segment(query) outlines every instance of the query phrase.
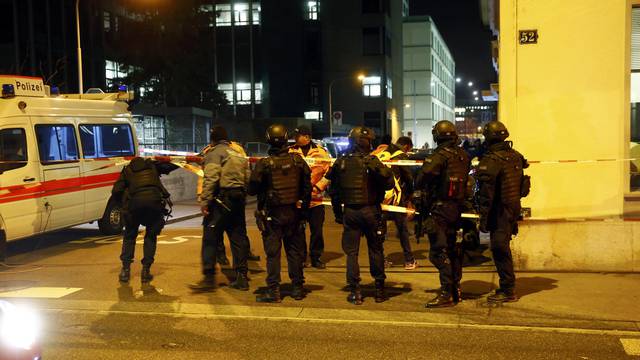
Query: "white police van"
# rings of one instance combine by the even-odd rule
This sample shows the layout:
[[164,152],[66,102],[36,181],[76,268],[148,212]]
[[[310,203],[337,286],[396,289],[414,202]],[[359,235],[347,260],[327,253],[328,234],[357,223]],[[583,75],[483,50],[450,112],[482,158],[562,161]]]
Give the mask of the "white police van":
[[2,95],[0,99],[0,245],[9,241],[97,220],[100,230],[107,234],[118,234],[122,228],[119,204],[111,199],[110,191],[126,161],[139,154],[135,131],[126,101],[131,99],[131,94],[123,87],[119,93],[105,94],[60,95],[46,87],[40,78],[13,76],[0,76]]

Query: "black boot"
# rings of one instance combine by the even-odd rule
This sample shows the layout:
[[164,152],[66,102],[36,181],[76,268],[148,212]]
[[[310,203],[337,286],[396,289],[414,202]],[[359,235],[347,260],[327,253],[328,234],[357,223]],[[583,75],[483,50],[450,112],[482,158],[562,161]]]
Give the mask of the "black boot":
[[292,292],[291,293],[291,297],[295,300],[300,300],[304,299],[305,295],[305,291],[303,285],[301,284],[293,284]]
[[236,278],[233,282],[229,284],[229,287],[233,288],[238,290],[247,291],[249,290],[249,286],[248,279],[246,274],[238,273]]
[[119,274],[119,281],[125,283],[129,282],[130,278],[130,265],[128,264],[124,264],[123,263],[122,268]]
[[462,294],[461,287],[459,283],[455,283],[452,287],[452,295],[454,304],[457,304],[462,301]]
[[153,276],[150,272],[150,266],[143,266],[143,268],[141,272],[141,282],[143,283],[147,283],[152,281],[153,280]]
[[375,294],[375,301],[376,303],[380,303],[385,301],[388,299],[386,294],[384,285],[384,281],[376,281],[375,284],[375,289],[376,287]]
[[495,293],[491,295],[487,298],[489,302],[499,303],[508,302],[517,302],[518,298],[513,288],[505,289],[500,288],[495,291]]
[[254,261],[260,261],[260,256],[253,254],[250,249],[249,252],[247,256],[247,260]]
[[326,264],[321,260],[320,259],[316,259],[311,261],[311,265],[313,268],[320,269],[324,269],[326,268]]
[[256,299],[257,302],[268,303],[279,303],[283,300],[281,300],[279,284],[275,286],[270,287],[262,294],[257,296]]
[[347,298],[347,301],[355,305],[362,305],[363,301],[361,291],[359,286],[353,286],[350,293]]
[[452,293],[449,289],[442,288],[437,296],[425,305],[425,307],[430,308],[449,307],[454,305]]
[[216,286],[215,279],[214,275],[205,275],[202,280],[196,283],[189,284],[188,287],[193,290],[196,291],[202,291],[200,292],[210,291],[214,290]]

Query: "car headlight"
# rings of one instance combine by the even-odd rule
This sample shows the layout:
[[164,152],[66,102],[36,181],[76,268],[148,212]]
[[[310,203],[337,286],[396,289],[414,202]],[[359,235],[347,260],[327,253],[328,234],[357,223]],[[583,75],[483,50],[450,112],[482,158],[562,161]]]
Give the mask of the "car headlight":
[[0,301],[0,340],[9,347],[30,350],[35,343],[40,329],[40,322],[38,316],[33,310],[20,306],[16,306],[10,303],[4,301]]

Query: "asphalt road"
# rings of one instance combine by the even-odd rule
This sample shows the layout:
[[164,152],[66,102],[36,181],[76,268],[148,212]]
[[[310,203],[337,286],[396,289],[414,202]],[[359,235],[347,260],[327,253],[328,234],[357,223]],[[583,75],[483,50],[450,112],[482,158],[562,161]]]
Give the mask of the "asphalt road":
[[[368,275],[365,244],[360,255],[366,299],[363,306],[356,307],[346,302],[344,283],[345,259],[340,249],[340,228],[329,222],[325,229],[327,270],[307,269],[305,273],[308,295],[302,302],[288,298],[286,266],[282,268],[284,303],[276,305],[255,303],[255,296],[264,289],[265,261],[250,262],[251,289],[247,293],[227,287],[234,276],[232,269],[225,268],[217,275],[218,289],[212,293],[193,293],[185,285],[199,279],[199,255],[200,239],[199,218],[167,226],[159,240],[157,256],[152,271],[156,277],[150,286],[142,286],[139,281],[140,263],[134,265],[130,285],[118,284],[120,237],[100,235],[93,226],[82,226],[10,244],[10,267],[0,266],[0,297],[34,307],[43,317],[42,341],[45,359],[265,359],[289,356],[306,359],[374,358],[379,359],[445,359],[453,358],[498,359],[621,359],[640,352],[640,314],[637,293],[623,291],[639,284],[640,276],[581,274],[519,274],[520,302],[499,307],[487,306],[486,295],[496,286],[497,280],[490,261],[465,270],[463,285],[465,301],[454,308],[425,310],[423,304],[433,297],[438,286],[436,274],[428,262],[426,244],[414,244],[414,251],[421,266],[412,272],[402,268],[402,253],[397,239],[391,237],[384,248],[395,265],[388,270],[389,301],[376,305],[372,299],[372,281]],[[249,236],[255,253],[262,254],[262,245],[252,220],[248,220]],[[598,299],[603,294],[611,295],[616,303]],[[141,244],[137,249],[137,260],[141,255]]]

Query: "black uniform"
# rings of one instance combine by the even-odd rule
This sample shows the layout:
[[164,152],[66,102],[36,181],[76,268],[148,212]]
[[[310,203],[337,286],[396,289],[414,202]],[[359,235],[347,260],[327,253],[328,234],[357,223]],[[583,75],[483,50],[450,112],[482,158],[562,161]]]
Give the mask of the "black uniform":
[[484,232],[490,231],[491,248],[494,260],[500,280],[500,289],[512,294],[515,286],[515,278],[510,243],[512,235],[516,235],[518,231],[517,221],[520,215],[521,206],[520,199],[529,193],[528,178],[524,176],[523,169],[528,168],[528,163],[522,155],[512,148],[510,142],[501,141],[490,145],[480,161],[476,177],[478,185],[476,201],[480,215],[480,230]]
[[[249,181],[249,195],[258,195],[258,212],[257,221],[264,221],[259,224],[262,232],[264,247],[267,258],[267,284],[270,290],[278,291],[278,299],[274,301],[279,301],[279,285],[281,281],[280,272],[281,263],[280,259],[282,245],[284,244],[288,265],[289,276],[292,281],[294,288],[301,289],[304,282],[303,269],[305,243],[302,217],[309,207],[311,198],[310,169],[304,160],[298,154],[290,154],[287,148],[272,147],[269,152],[269,156],[258,161]],[[301,208],[296,207],[301,201]]]
[[456,251],[456,232],[458,228],[465,197],[470,161],[465,151],[456,145],[455,139],[442,143],[427,157],[416,179],[416,188],[426,192],[427,206],[421,210],[428,214],[425,229],[428,235],[430,243],[429,259],[438,270],[442,291],[446,293],[456,295],[462,275],[462,260]]
[[119,178],[113,186],[112,193],[115,199],[121,199],[123,206],[123,212],[125,223],[125,227],[122,250],[120,258],[124,267],[128,268],[129,264],[133,261],[136,239],[138,235],[139,226],[143,224],[146,228],[143,247],[144,255],[142,262],[143,266],[148,269],[154,261],[157,238],[164,225],[165,208],[170,196],[160,181],[160,173],[152,160],[135,157],[122,171]]
[[385,191],[393,188],[394,182],[391,169],[381,163],[379,159],[371,155],[365,150],[353,146],[347,153],[338,158],[325,177],[331,181],[332,204],[337,221],[343,223],[342,247],[347,257],[347,264],[346,281],[352,292],[358,288],[361,280],[358,258],[360,239],[363,234],[367,240],[371,275],[376,281],[377,287],[382,288],[385,281],[383,244],[386,232],[386,224],[383,219],[380,205],[384,198]]

